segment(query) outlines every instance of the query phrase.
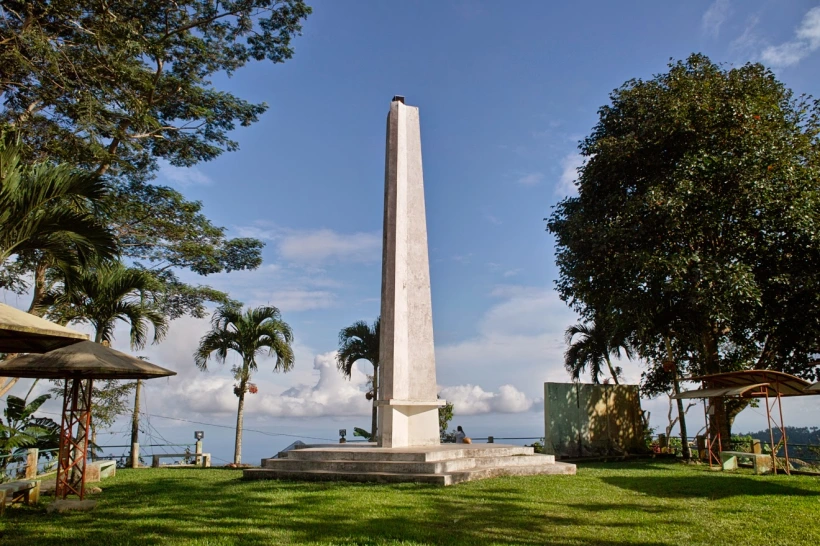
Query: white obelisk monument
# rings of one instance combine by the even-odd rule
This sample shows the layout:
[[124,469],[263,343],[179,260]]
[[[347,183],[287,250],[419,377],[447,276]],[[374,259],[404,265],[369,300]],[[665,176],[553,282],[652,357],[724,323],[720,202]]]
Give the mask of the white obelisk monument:
[[437,392],[428,250],[420,135],[419,108],[404,105],[404,98],[396,95],[391,103],[387,122],[381,308],[380,353],[381,382],[379,400],[379,446],[389,448],[439,445],[438,408],[445,402],[437,399]]

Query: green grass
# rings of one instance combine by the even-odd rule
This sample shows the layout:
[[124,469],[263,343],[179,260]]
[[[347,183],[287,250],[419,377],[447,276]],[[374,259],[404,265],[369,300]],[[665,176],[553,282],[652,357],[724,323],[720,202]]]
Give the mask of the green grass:
[[644,462],[637,463],[580,465],[577,476],[499,478],[443,488],[412,484],[390,485],[241,481],[241,471],[214,469],[172,469],[120,470],[115,478],[103,482],[94,512],[51,515],[44,513],[48,496],[39,507],[10,508],[0,523],[0,545],[73,544],[111,545],[140,544],[226,545],[231,544],[539,544],[578,545],[608,544],[675,545],[710,544],[753,546],[820,543],[820,479],[815,477],[757,476],[747,473],[710,472],[708,467],[689,467],[674,463]]

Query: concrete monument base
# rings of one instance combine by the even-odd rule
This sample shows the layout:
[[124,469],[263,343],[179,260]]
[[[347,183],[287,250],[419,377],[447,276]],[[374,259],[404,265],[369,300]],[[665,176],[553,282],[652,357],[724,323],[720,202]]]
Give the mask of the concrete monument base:
[[500,476],[568,474],[576,474],[576,465],[556,462],[554,456],[534,454],[533,448],[500,444],[441,444],[436,446],[397,448],[381,448],[373,444],[340,444],[331,446],[305,446],[280,454],[278,458],[262,459],[262,468],[244,470],[244,479],[271,479],[317,481],[333,480],[363,482],[416,482],[446,486],[473,480]]

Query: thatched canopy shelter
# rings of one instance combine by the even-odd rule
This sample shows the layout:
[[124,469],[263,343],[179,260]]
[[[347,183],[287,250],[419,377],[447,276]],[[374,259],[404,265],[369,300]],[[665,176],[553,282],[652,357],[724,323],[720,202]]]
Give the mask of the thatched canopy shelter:
[[42,353],[89,339],[87,335],[14,308],[10,306],[0,303],[0,352],[13,353]]
[[31,354],[21,355],[0,363],[0,376],[57,379],[148,379],[176,375],[174,372],[97,343],[89,341],[83,341],[43,354]]
[[56,493],[57,498],[65,498],[69,494],[76,494],[83,500],[85,487],[86,466],[92,405],[93,379],[147,379],[176,375],[174,372],[102,345],[87,340],[42,354],[31,354],[21,355],[0,363],[0,376],[58,379],[65,379],[58,462]]

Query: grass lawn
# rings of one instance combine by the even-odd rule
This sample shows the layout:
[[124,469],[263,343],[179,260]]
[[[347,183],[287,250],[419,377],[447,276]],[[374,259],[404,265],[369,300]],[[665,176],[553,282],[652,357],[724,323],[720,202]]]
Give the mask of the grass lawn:
[[0,522],[0,545],[70,544],[118,545],[125,544],[182,544],[186,545],[261,544],[543,544],[576,545],[610,544],[677,545],[708,544],[755,546],[793,544],[820,545],[820,477],[756,476],[741,470],[737,473],[709,472],[708,467],[689,467],[675,463],[643,462],[633,463],[580,465],[577,476],[499,478],[443,488],[415,484],[386,485],[241,481],[241,471],[216,469],[166,469],[118,470],[117,477],[104,481],[94,512],[46,515],[47,496],[39,507],[10,508]]

